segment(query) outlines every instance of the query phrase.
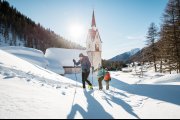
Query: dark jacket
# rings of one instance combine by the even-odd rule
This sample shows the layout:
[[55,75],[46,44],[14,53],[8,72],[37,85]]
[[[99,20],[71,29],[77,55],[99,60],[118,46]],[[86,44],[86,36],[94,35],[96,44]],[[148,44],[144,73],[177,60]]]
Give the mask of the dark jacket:
[[90,72],[91,64],[89,58],[86,56],[84,56],[82,60],[80,60],[77,62],[75,62],[75,66],[76,64],[77,66],[81,64],[82,72]]

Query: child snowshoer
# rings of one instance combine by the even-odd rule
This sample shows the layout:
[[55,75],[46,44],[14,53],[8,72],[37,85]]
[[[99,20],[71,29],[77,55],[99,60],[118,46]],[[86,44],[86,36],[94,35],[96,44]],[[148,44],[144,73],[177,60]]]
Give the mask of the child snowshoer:
[[105,70],[105,74],[104,79],[106,83],[106,90],[109,90],[109,82],[111,81],[111,77],[110,72],[109,74],[107,67]]
[[99,90],[102,90],[103,88],[102,82],[104,79],[105,73],[105,69],[104,68],[100,66],[98,69],[98,74],[97,74],[99,86]]

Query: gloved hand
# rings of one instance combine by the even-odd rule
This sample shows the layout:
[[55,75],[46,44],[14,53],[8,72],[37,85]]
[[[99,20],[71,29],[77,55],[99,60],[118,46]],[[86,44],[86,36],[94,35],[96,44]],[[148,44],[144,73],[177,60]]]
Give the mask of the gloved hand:
[[73,59],[74,65],[76,63],[75,59]]
[[92,70],[94,71],[94,66],[92,66]]
[[92,67],[92,72],[95,72],[93,65]]

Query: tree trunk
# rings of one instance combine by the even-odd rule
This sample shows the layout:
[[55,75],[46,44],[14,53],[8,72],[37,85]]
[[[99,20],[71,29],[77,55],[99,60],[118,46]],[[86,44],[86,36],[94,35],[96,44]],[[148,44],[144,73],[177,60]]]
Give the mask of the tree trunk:
[[162,63],[163,63],[161,58],[160,69],[160,73],[162,73]]
[[156,56],[154,54],[153,59],[155,71],[156,72],[157,72],[157,68],[156,61]]

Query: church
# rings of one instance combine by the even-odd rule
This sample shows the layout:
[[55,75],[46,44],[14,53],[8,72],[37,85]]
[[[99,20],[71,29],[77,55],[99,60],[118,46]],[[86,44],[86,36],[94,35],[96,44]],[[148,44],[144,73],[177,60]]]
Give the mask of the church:
[[93,10],[92,22],[91,27],[91,29],[89,29],[87,38],[86,43],[87,44],[86,47],[87,54],[91,62],[92,66],[96,69],[101,65],[102,65],[102,56],[101,58],[102,54],[101,56],[102,52],[102,43],[100,35],[98,30],[96,26],[95,15]]
[[[45,55],[45,56],[50,59],[48,60],[53,62],[53,64],[56,63],[56,66],[52,66],[55,67],[59,67],[55,69],[58,71],[53,71],[59,74],[58,68],[62,68],[61,70],[61,72],[63,68],[63,72],[64,70],[63,74],[71,74],[75,72],[80,73],[81,71],[81,70],[80,66],[75,68],[73,63],[72,60],[75,59],[78,61],[79,59],[79,54],[82,53],[86,56],[88,56],[92,66],[96,69],[100,66],[102,65],[102,43],[100,35],[96,25],[95,14],[93,10],[93,12],[91,26],[91,27],[88,31],[87,39],[86,40],[86,50],[69,49],[57,48],[51,48],[47,49]],[[52,70],[55,70],[53,67]]]

